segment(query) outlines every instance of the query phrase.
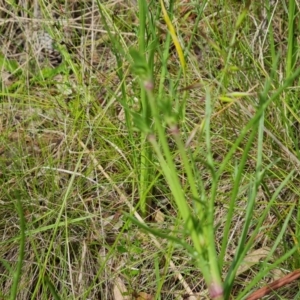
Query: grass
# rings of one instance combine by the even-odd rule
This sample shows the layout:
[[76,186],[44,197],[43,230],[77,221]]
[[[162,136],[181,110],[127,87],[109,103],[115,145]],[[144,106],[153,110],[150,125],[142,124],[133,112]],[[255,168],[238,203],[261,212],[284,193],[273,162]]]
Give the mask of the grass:
[[[21,1],[16,4],[0,1],[1,38],[0,66],[2,75],[0,125],[0,196],[1,206],[0,299],[194,299],[245,299],[256,290],[299,268],[299,214],[297,209],[299,194],[299,152],[298,83],[299,73],[297,37],[298,7],[296,1],[289,1],[288,8],[282,1],[269,6],[263,2],[205,1],[200,5],[186,2],[154,3],[141,0],[136,2],[80,1],[70,3],[41,0],[42,18],[35,21],[52,36],[63,59],[58,67],[50,67],[47,57],[42,58],[34,44],[34,35],[28,36],[34,12]],[[263,299],[297,299],[299,286],[296,281],[267,295]],[[59,22],[53,18],[53,14],[60,15]]]

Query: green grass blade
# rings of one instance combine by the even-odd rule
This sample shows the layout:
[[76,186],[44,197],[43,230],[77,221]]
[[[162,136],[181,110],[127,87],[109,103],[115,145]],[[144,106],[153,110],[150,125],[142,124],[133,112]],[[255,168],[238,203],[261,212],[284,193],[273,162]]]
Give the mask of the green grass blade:
[[21,276],[24,257],[25,247],[25,234],[26,226],[24,214],[21,200],[22,198],[22,194],[18,191],[17,190],[14,194],[14,199],[12,199],[15,204],[15,207],[18,213],[18,214],[20,221],[20,233],[19,254],[17,266],[17,267],[13,274],[13,283],[11,289],[10,300],[14,300],[17,299],[18,290],[18,286],[20,281]]

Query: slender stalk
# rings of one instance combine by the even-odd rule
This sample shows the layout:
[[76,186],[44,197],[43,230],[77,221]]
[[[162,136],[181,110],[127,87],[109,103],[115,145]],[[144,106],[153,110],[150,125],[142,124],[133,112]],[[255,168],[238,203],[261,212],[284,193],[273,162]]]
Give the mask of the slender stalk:
[[14,300],[17,298],[18,288],[19,283],[21,275],[23,262],[24,258],[25,248],[25,230],[26,228],[24,215],[22,206],[21,201],[21,195],[18,193],[16,193],[16,196],[14,200],[16,209],[18,213],[20,221],[20,228],[19,255],[18,260],[17,267],[13,275],[13,281],[11,289],[10,300]]
[[[151,89],[146,89],[155,125],[158,135],[160,144],[162,147],[162,154],[158,144],[154,136],[150,134],[149,139],[156,153],[165,176],[171,190],[180,213],[185,223],[186,228],[190,235],[197,255],[195,257],[197,263],[203,274],[209,289],[212,298],[223,299],[223,291],[217,257],[215,250],[214,244],[213,223],[209,223],[205,224],[204,218],[200,219],[201,224],[198,225],[198,221],[193,217],[182,190],[180,182],[178,178],[170,150],[167,142],[165,130],[160,119],[158,110],[154,96]],[[188,174],[188,178],[192,185],[192,191],[193,195],[199,198],[189,163],[179,138],[176,126],[171,129],[179,147],[179,149],[183,157],[185,167]],[[151,83],[145,83],[145,86],[151,86]]]
[[[140,176],[139,185],[140,189],[139,194],[140,197],[139,202],[141,211],[144,216],[146,216],[151,205],[148,195],[149,195],[148,185],[149,187],[149,177],[151,173],[151,161],[152,153],[151,149],[147,140],[147,133],[142,131],[140,139],[141,143],[140,169]],[[138,0],[139,12],[139,30],[138,37],[139,47],[139,51],[144,57],[146,54],[146,44],[145,39],[146,33],[147,11],[147,2],[144,0]],[[150,112],[145,89],[141,88],[140,96],[141,108],[142,119],[146,121],[149,125],[151,121],[150,116]]]
[[266,2],[267,9],[268,31],[268,36],[270,45],[270,49],[272,61],[272,65],[274,65],[276,61],[276,56],[277,58],[276,52],[274,36],[273,26],[271,26],[272,19],[273,15],[273,13],[271,14],[272,7],[270,3],[271,2]]
[[291,0],[287,3],[289,3],[288,23],[288,47],[287,52],[286,71],[286,77],[290,76],[294,66],[295,54],[295,11],[296,5],[295,0]]

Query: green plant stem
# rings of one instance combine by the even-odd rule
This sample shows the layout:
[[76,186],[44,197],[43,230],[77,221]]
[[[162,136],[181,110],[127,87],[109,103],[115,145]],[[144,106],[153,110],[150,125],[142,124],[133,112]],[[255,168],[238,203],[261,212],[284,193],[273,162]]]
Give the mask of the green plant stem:
[[271,26],[272,19],[272,15],[271,13],[272,7],[269,1],[267,2],[266,2],[268,18],[268,36],[270,45],[270,49],[272,61],[272,65],[274,65],[276,62],[276,56],[277,58],[276,52],[274,36],[273,26]]
[[17,298],[18,288],[19,283],[21,275],[25,249],[25,229],[26,225],[25,224],[25,220],[22,206],[21,201],[21,196],[19,192],[17,192],[14,199],[13,200],[15,204],[16,209],[18,213],[20,221],[20,239],[19,246],[20,244],[19,250],[19,254],[17,266],[16,270],[13,275],[13,281],[11,289],[10,300],[14,300]]
[[[140,168],[140,178],[139,183],[140,189],[139,194],[140,198],[139,202],[141,211],[144,216],[146,216],[151,205],[148,195],[149,195],[148,186],[150,181],[149,177],[151,173],[151,169],[152,151],[147,140],[147,134],[142,131],[140,141],[141,139],[141,145]],[[139,32],[138,36],[139,46],[139,51],[141,55],[145,56],[146,46],[145,42],[147,14],[147,2],[144,0],[138,0],[139,12]],[[142,118],[148,122],[149,124],[150,120],[150,111],[149,106],[147,102],[147,97],[145,89],[141,88],[140,98],[141,104],[141,110]]]
[[[295,9],[296,5],[294,0],[290,0],[289,2],[288,0],[289,5],[288,16],[288,43],[287,47],[286,68],[286,77],[289,77],[293,71],[295,58],[296,57],[295,48],[296,50],[295,43]],[[291,93],[286,93],[286,98],[285,100],[288,105],[292,107],[292,109],[298,111],[298,105],[294,103],[294,102],[291,97]],[[291,115],[290,115],[289,111],[286,111],[286,117],[289,121],[291,119]],[[291,131],[291,135],[294,136],[294,135]]]
[[[211,296],[215,298],[215,294],[222,299],[222,287],[220,274],[215,253],[214,243],[214,239],[207,228],[213,226],[212,224],[200,224],[200,227],[195,224],[195,221],[192,215],[179,181],[166,137],[166,133],[159,116],[159,112],[152,90],[148,89],[147,93],[155,125],[158,135],[160,144],[162,148],[164,155],[162,154],[159,146],[154,136],[152,135],[148,137],[155,151],[177,205],[180,213],[186,225],[186,229],[189,233],[191,237],[197,254],[195,256],[197,263],[203,274],[211,293]],[[196,188],[193,181],[190,168],[188,167],[189,163],[185,154],[183,154],[185,166],[189,174],[188,176],[193,185],[192,190],[198,199]],[[182,152],[179,140],[177,139],[179,146]]]
[[291,0],[287,3],[289,3],[288,23],[288,47],[287,52],[286,71],[286,77],[290,76],[294,66],[295,54],[295,27],[295,12],[296,4],[294,0]]

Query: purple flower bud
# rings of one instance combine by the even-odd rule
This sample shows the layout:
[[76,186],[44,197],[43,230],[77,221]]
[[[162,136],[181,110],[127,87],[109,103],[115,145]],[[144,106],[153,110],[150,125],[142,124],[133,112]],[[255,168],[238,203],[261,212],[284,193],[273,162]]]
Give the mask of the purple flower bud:
[[217,283],[212,283],[209,288],[209,292],[212,299],[217,299],[219,297],[223,296],[223,289],[222,285],[221,285]]
[[147,91],[152,91],[154,87],[153,81],[150,79],[144,81],[144,86]]

